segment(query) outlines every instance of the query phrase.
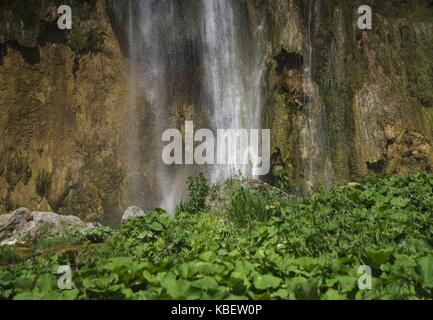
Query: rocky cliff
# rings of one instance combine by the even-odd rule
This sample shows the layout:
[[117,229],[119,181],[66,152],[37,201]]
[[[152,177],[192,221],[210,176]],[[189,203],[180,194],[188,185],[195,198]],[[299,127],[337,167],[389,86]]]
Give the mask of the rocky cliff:
[[[266,21],[266,74],[263,84],[266,94],[265,127],[271,127],[273,172],[268,178],[271,182],[283,184],[294,191],[307,192],[357,180],[368,174],[402,174],[412,171],[431,171],[433,159],[432,143],[433,113],[433,2],[425,0],[413,1],[396,0],[392,1],[247,0],[248,14],[253,27],[259,27],[260,21]],[[110,223],[118,222],[124,209],[128,206],[125,148],[128,141],[126,129],[130,120],[128,96],[129,67],[125,35],[116,21],[110,19],[113,6],[121,2],[100,0],[68,1],[42,0],[29,9],[26,1],[3,0],[0,8],[0,213],[23,206],[39,211],[52,211]],[[74,28],[70,32],[57,29],[57,5],[70,2],[74,10]],[[362,4],[370,4],[373,9],[373,31],[360,31],[357,26],[357,8]]]
[[29,5],[27,1],[1,1],[0,8],[0,65],[0,211],[8,211],[23,205],[36,210],[73,214],[91,220],[109,219],[120,211],[123,175],[121,157],[122,135],[127,105],[128,67],[112,29],[105,1],[73,1],[74,14],[73,18],[74,28],[70,31],[60,31],[57,26],[57,9],[59,1],[42,1]]
[[[431,171],[433,158],[432,145],[433,61],[430,56],[433,52],[433,1],[267,1],[270,27],[270,57],[274,57],[268,83],[270,96],[267,115],[268,125],[273,130],[274,154],[274,173],[284,177],[293,188],[307,191],[357,180],[368,174],[403,174],[413,171]],[[373,30],[359,31],[357,8],[363,4],[369,4],[373,10]]]

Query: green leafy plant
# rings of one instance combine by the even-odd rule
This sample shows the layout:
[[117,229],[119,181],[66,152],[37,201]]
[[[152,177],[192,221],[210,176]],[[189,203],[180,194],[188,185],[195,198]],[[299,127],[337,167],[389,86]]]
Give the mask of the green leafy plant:
[[11,247],[9,246],[0,246],[0,266],[2,265],[6,265],[16,263],[20,261],[22,257],[21,256],[18,252]]
[[189,177],[187,182],[188,186],[188,197],[186,201],[179,206],[178,211],[188,212],[196,214],[206,209],[206,199],[209,193],[210,187],[206,178],[203,173],[201,173],[195,177]]
[[[32,244],[26,251],[25,258],[16,259],[24,248],[12,247],[0,248],[0,299],[431,299],[433,295],[433,227],[432,223],[433,201],[433,177],[426,175],[411,175],[404,177],[378,178],[370,177],[362,184],[337,191],[316,193],[306,198],[293,196],[278,199],[262,191],[252,190],[240,182],[233,185],[226,195],[229,212],[203,210],[200,215],[185,211],[171,216],[160,210],[151,211],[144,217],[132,218],[114,230],[96,229],[88,234],[72,235],[62,238],[50,237]],[[73,267],[73,290],[61,291],[56,286],[56,270],[60,264]],[[359,266],[367,265],[372,268],[372,290],[362,290],[357,286]]]
[[280,189],[286,192],[292,193],[295,189],[295,185],[291,179],[290,178],[289,172],[285,169],[283,170],[277,170],[275,173],[277,180],[276,186]]
[[269,212],[267,208],[266,199],[261,193],[242,186],[239,186],[230,192],[228,201],[225,207],[229,217],[234,223],[241,227],[250,227],[252,223],[257,221],[262,222],[269,218]]
[[97,227],[99,228],[94,228],[90,229],[84,233],[84,237],[89,241],[93,243],[100,243],[107,239],[112,233],[112,229],[111,229],[107,227]]

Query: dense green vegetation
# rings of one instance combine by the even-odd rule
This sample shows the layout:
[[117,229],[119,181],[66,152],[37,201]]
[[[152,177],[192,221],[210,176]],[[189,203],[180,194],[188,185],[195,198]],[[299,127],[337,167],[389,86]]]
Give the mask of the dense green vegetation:
[[[282,197],[273,192],[249,189],[241,182],[234,181],[221,197],[222,209],[215,210],[203,200],[204,194],[216,193],[216,189],[208,186],[202,178],[189,186],[200,193],[197,199],[193,194],[175,216],[168,216],[162,210],[151,211],[147,217],[130,219],[118,229],[101,228],[85,233],[71,232],[66,237],[41,239],[25,248],[0,247],[0,299],[52,298],[69,299],[338,299],[431,299],[433,292],[433,177],[420,174],[398,178],[369,178],[361,185],[327,193],[317,193],[308,198]],[[65,291],[57,289],[57,269],[59,265],[70,265],[73,270],[74,289]],[[373,273],[372,290],[359,290],[358,285],[358,268],[363,265],[371,266]],[[187,207],[193,208],[195,213],[183,211]]]

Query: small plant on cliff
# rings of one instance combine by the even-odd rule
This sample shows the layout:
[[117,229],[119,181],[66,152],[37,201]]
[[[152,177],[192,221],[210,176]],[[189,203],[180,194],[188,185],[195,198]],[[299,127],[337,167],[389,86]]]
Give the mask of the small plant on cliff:
[[206,209],[206,199],[209,193],[210,188],[208,182],[203,173],[201,173],[195,177],[189,177],[187,182],[188,186],[188,197],[185,202],[179,205],[178,211],[193,213],[198,213]]
[[291,193],[296,189],[295,185],[291,179],[290,174],[287,169],[283,169],[279,170],[276,170],[275,173],[274,173],[277,179],[277,185],[276,183],[277,188],[278,188],[286,192]]

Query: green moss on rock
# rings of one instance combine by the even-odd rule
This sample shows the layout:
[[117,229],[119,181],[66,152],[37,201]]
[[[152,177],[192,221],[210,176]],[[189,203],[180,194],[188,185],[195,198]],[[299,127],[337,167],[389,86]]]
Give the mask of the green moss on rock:
[[408,89],[410,94],[419,100],[421,104],[427,107],[433,107],[433,61],[432,57],[433,49],[433,30],[429,33],[424,32],[412,26],[406,26],[401,28],[402,45],[401,50],[401,56],[404,62],[405,69],[408,79]]

